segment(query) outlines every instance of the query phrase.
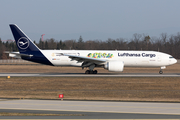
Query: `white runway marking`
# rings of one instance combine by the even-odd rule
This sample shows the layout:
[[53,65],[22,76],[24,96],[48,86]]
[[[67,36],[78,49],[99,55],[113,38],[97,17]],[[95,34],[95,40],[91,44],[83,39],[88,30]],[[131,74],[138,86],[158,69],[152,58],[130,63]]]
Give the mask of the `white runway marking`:
[[172,73],[164,74],[160,74],[156,73],[158,74],[148,73],[150,74],[144,73],[126,73],[122,74],[124,73],[119,74],[107,73],[91,74],[75,73],[45,73],[47,74],[40,73],[34,74],[36,73],[2,73],[1,72],[0,77],[8,76],[21,77],[180,77],[180,74],[178,73]]

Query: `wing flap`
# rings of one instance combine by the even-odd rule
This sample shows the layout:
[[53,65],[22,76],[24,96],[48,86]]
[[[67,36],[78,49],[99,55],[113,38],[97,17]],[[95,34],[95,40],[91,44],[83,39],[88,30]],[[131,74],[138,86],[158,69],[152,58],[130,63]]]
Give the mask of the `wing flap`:
[[81,56],[77,56],[73,55],[63,54],[65,56],[70,56],[68,57],[72,59],[70,60],[76,60],[78,62],[84,62],[97,63],[98,64],[99,63],[103,63],[107,61],[103,59],[92,58]]
[[88,67],[94,64],[99,65],[101,65],[107,61],[103,59],[101,59],[93,58],[81,56],[71,55],[67,54],[63,54],[61,55],[67,56],[73,61],[74,60],[78,62],[76,63],[81,63],[82,61],[82,63],[81,67],[84,68],[84,67]]

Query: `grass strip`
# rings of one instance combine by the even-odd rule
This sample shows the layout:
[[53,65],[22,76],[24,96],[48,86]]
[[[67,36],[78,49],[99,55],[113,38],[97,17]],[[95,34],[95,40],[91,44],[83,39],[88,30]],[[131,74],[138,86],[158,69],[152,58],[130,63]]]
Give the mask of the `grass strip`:
[[94,77],[93,78],[87,77],[76,77],[72,78],[66,77],[14,77],[7,79],[4,77],[0,77],[0,98],[21,98],[28,99],[32,98],[41,99],[59,99],[58,96],[59,93],[64,93],[64,99],[85,100],[116,100],[139,101],[159,101],[180,102],[180,77],[149,77],[135,78],[131,77],[127,78],[123,77],[113,77],[115,78],[105,77],[98,78]]

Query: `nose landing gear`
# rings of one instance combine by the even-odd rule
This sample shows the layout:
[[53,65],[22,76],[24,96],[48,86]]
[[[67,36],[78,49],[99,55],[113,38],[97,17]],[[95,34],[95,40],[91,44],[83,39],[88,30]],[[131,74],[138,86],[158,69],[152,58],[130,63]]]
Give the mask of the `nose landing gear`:
[[160,69],[159,74],[163,74],[163,71],[161,70]]
[[165,66],[164,66],[160,68],[159,74],[163,74],[163,73],[162,69],[165,69],[167,67]]

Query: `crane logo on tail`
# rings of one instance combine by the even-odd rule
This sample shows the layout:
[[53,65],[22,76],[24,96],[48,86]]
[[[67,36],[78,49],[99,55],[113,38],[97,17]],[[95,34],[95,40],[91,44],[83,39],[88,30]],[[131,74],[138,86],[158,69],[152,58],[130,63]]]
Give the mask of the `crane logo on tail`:
[[29,46],[29,40],[25,37],[21,37],[17,42],[18,47],[21,49],[27,49]]

